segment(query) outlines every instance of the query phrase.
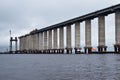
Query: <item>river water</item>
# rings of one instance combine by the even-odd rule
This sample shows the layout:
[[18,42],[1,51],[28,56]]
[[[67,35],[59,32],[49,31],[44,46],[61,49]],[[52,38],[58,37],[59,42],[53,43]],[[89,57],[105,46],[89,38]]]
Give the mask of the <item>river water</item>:
[[73,54],[68,55],[66,54],[57,54],[59,55],[51,54],[13,54],[1,54],[0,57],[0,80],[120,80],[120,54],[75,54],[77,55]]

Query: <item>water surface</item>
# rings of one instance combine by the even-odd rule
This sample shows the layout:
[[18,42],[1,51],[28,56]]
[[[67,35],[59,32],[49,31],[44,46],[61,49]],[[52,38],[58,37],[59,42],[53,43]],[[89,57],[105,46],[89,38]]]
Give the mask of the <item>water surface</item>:
[[73,55],[69,55],[57,54],[59,55],[51,54],[30,54],[7,54],[5,55],[0,55],[0,80],[120,80],[120,55],[118,54],[89,54]]

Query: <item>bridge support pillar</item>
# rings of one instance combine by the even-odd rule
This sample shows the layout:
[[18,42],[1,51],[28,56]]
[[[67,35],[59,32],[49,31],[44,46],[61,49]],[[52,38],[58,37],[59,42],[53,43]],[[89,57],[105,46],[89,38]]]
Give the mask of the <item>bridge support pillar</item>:
[[51,52],[52,46],[52,30],[49,30],[49,40],[48,43],[49,41],[48,47],[49,45],[49,53],[53,53]]
[[85,53],[88,53],[86,54],[91,53],[92,50],[90,49],[92,49],[91,44],[91,20],[86,20],[85,23],[85,45],[87,46],[84,47],[85,51]]
[[40,53],[43,53],[43,32],[40,32],[39,35],[39,44],[40,42],[39,47]]
[[60,48],[59,46],[60,50],[60,53],[64,53],[64,27],[60,27],[59,30],[59,42]]
[[37,42],[36,40],[36,44],[37,54],[39,51],[39,43],[40,45],[39,40],[39,33],[37,33],[36,36],[37,40],[36,38]]
[[47,35],[47,31],[45,31],[44,34],[44,51],[42,52],[47,53],[47,42],[48,38]]
[[119,52],[120,54],[120,10],[117,10],[115,13],[115,43],[114,48],[116,53],[118,53]]
[[66,38],[67,43],[66,41],[67,45],[66,50],[67,54],[72,54],[71,41],[71,25],[67,25],[66,30],[67,35],[66,36],[67,40]]
[[33,54],[34,46],[34,42],[33,38],[34,38],[32,34],[31,36],[31,51]]
[[99,38],[98,42],[99,40],[98,52],[106,52],[107,50],[107,46],[105,46],[105,16],[99,16],[98,19],[98,34]]
[[58,45],[58,35],[57,28],[55,28],[54,31],[54,52],[57,53]]
[[80,22],[76,22],[75,25],[75,49],[74,47],[75,51],[75,54],[77,54],[81,52],[80,43]]

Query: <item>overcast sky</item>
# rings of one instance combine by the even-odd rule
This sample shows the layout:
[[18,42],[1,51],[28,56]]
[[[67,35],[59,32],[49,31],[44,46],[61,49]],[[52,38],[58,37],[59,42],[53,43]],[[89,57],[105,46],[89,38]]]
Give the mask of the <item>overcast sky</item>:
[[[91,12],[105,8],[110,6],[115,5],[120,3],[120,0],[0,0],[0,47],[4,47],[5,50],[6,49],[7,49],[9,45],[9,33],[10,29],[12,32],[12,36],[20,36],[30,32],[32,30],[36,28],[40,29],[54,24],[68,20]],[[108,31],[105,33],[114,36],[114,14],[107,16],[106,20],[106,24]],[[93,40],[97,37],[97,19],[94,19],[92,25],[93,32],[96,32],[96,34],[94,33],[92,33],[94,37],[91,39],[93,39],[92,43],[97,46],[97,40]],[[115,40],[110,37],[107,37],[108,44],[112,44],[113,46],[114,41]],[[80,26],[84,26],[84,22],[80,24],[82,25]],[[84,44],[84,41],[82,41],[82,44]],[[83,29],[82,28],[84,34],[84,27]],[[84,37],[81,39],[84,40]],[[94,28],[95,26],[96,28]],[[5,47],[3,46],[7,46]]]

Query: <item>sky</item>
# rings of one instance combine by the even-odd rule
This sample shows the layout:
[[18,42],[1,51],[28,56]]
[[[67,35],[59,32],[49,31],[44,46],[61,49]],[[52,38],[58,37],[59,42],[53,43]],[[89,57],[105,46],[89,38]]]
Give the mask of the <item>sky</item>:
[[[40,29],[51,25],[65,21],[76,17],[84,15],[88,13],[94,12],[94,11],[98,10],[115,5],[120,3],[120,0],[49,0],[51,1],[47,0],[0,0],[0,51],[3,50],[3,51],[8,49],[9,45],[9,33],[10,29],[12,32],[12,36],[15,37],[17,36],[18,37],[20,36],[28,33],[34,29]],[[114,29],[115,25],[114,20],[114,14],[112,14],[107,16],[106,17],[106,30],[107,28],[106,35],[106,45],[108,45],[112,46],[114,43]],[[98,31],[97,26],[98,26],[97,22],[97,18],[96,17],[93,21],[92,19],[92,44],[93,46],[97,46],[98,45],[97,41],[98,37],[97,35]],[[84,23],[85,22],[81,23],[81,35],[84,35]],[[81,43],[82,45],[86,45],[84,43],[84,36],[82,36]],[[74,47],[74,42],[73,45]]]

